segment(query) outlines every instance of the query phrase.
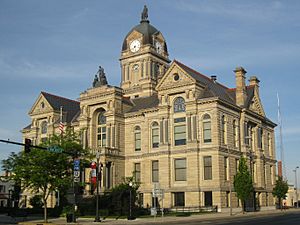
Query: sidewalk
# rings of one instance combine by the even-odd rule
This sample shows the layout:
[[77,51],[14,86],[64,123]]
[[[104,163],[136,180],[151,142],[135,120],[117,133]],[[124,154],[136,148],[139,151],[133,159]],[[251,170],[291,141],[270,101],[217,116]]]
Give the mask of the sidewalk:
[[[118,219],[119,220],[109,218],[101,221],[102,222],[94,222],[94,218],[78,218],[76,223],[66,223],[66,219],[64,218],[49,219],[49,223],[53,224],[62,225],[68,225],[72,224],[81,225],[88,225],[105,224],[110,225],[110,224],[114,225],[135,224],[143,225],[147,224],[166,223],[174,221],[182,221],[184,224],[184,221],[191,221],[195,220],[196,221],[201,219],[201,221],[208,221],[224,219],[230,217],[234,218],[245,217],[255,217],[274,214],[285,214],[291,212],[296,212],[296,211],[300,212],[300,209],[289,209],[284,211],[276,210],[272,210],[256,212],[248,212],[244,214],[240,213],[236,213],[231,216],[227,213],[218,213],[200,214],[192,215],[188,217],[180,217],[170,216],[154,218],[137,218],[136,220]],[[18,224],[27,225],[32,225],[37,224],[41,225],[44,223],[40,221],[31,221],[20,223]]]

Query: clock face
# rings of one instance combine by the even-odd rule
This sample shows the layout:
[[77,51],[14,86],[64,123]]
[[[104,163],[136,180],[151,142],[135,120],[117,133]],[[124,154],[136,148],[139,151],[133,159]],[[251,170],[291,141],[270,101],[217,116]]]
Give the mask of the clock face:
[[137,52],[140,48],[141,45],[139,40],[133,40],[130,44],[130,48],[131,52]]
[[157,41],[155,44],[155,48],[157,52],[157,53],[161,54],[162,52],[162,44],[161,43]]
[[139,70],[139,66],[140,65],[136,64],[134,65],[133,66],[133,71],[138,71]]

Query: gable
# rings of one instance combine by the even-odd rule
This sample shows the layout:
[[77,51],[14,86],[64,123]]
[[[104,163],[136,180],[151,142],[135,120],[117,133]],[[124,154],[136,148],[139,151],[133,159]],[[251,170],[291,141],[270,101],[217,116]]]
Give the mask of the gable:
[[260,99],[258,94],[257,91],[254,91],[254,94],[252,98],[249,103],[249,108],[250,110],[255,112],[260,115],[265,117],[265,113]]
[[175,62],[173,62],[160,81],[157,86],[156,89],[158,91],[169,89],[173,89],[179,87],[191,85],[196,83],[196,80],[191,76]]
[[133,30],[130,35],[126,38],[128,44],[129,42],[129,45],[131,41],[137,39],[141,39],[143,36],[143,34],[135,30]]
[[33,105],[30,111],[29,110],[29,115],[40,114],[41,114],[53,111],[54,110],[53,108],[47,100],[43,95],[42,93],[41,93]]

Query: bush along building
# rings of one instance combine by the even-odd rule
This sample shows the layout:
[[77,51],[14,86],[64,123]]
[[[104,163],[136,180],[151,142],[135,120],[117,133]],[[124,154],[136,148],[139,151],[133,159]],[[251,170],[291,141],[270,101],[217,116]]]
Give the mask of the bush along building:
[[[30,138],[34,144],[39,144],[55,133],[59,133],[60,108],[63,108],[63,122],[66,127],[70,127],[81,134],[82,145],[94,154],[99,151],[102,166],[101,192],[108,190],[121,182],[124,177],[134,176],[136,181],[140,182],[140,200],[145,208],[156,203],[162,206],[161,197],[154,199],[152,193],[154,186],[164,190],[163,206],[167,208],[217,206],[219,211],[227,211],[230,206],[234,208],[242,207],[233,189],[233,182],[238,166],[239,160],[243,155],[246,159],[253,178],[255,199],[254,204],[262,209],[275,206],[272,191],[275,181],[275,153],[274,130],[275,124],[266,117],[259,93],[259,79],[252,75],[246,85],[246,70],[242,67],[235,68],[233,73],[237,87],[229,88],[218,82],[216,75],[208,77],[176,60],[170,62],[166,41],[162,33],[150,24],[145,7],[140,23],[132,28],[124,39],[121,52],[121,82],[120,87],[109,85],[103,68],[100,66],[91,87],[80,94],[78,102],[44,92],[39,95],[29,113],[32,123],[22,130],[24,138]],[[90,175],[88,169],[81,177],[82,181],[90,182]],[[85,195],[92,195],[88,190]],[[233,192],[230,199],[230,188]],[[87,191],[91,186],[87,185]]]

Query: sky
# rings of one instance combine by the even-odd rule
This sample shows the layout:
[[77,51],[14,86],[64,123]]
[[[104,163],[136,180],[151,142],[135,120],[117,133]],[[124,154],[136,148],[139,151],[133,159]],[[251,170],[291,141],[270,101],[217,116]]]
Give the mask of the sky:
[[[300,109],[298,88],[300,81],[300,1],[295,0],[279,1],[258,1],[176,0],[147,1],[143,0],[115,0],[105,1],[91,0],[87,1],[71,0],[28,0],[24,1],[10,0],[0,0],[0,98],[1,102],[0,131],[0,139],[22,141],[21,130],[31,122],[28,113],[41,91],[47,92],[72,99],[77,99],[80,93],[91,87],[93,79],[100,64],[105,70],[109,84],[119,86],[121,77],[119,61],[123,39],[133,26],[138,25],[144,4],[147,4],[150,23],[162,32],[167,42],[170,59],[175,59],[208,76],[217,75],[219,82],[229,87],[235,87],[235,78],[233,70],[238,66],[242,66],[247,70],[247,78],[255,74],[260,80],[260,94],[267,117],[278,124],[277,92],[279,94],[282,120],[284,156],[289,183],[294,184],[294,168],[300,165]],[[7,158],[12,151],[19,152],[21,147],[0,143],[0,160]],[[279,139],[277,127],[277,140]]]

